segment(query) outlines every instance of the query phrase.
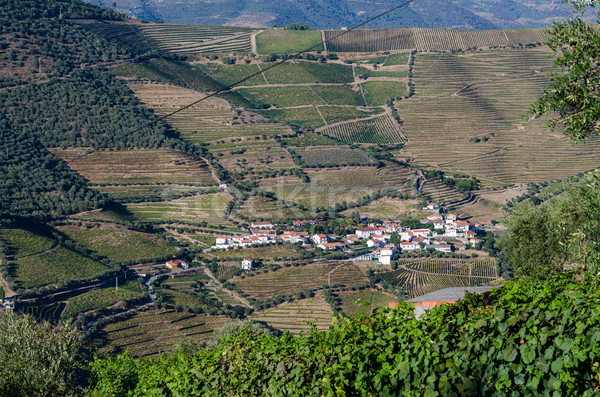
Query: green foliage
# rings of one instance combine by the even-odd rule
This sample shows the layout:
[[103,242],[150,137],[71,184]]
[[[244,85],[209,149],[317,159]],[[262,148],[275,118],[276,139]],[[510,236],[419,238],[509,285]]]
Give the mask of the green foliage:
[[[437,307],[420,319],[413,318],[410,306],[402,303],[395,309],[376,312],[373,316],[342,319],[328,331],[294,338],[287,334],[280,337],[243,332],[235,337],[226,338],[218,348],[191,356],[182,354],[154,361],[140,360],[118,365],[123,356],[96,360],[92,365],[92,382],[89,392],[94,393],[107,385],[106,379],[117,379],[130,373],[134,364],[136,372],[127,378],[139,380],[125,392],[133,396],[157,393],[196,395],[406,395],[410,396],[431,395],[539,395],[545,391],[559,395],[592,395],[599,384],[598,369],[600,357],[600,301],[597,278],[585,278],[578,282],[573,276],[560,276],[546,281],[522,280],[508,283],[501,291],[494,293],[496,301],[492,303],[481,295],[470,295],[455,304]],[[105,395],[118,392],[110,388],[101,390]],[[112,368],[110,373],[97,369]]]
[[[550,37],[547,43],[553,51],[559,55],[554,64],[561,70],[551,76],[552,82],[541,97],[530,107],[529,116],[535,116],[550,114],[554,115],[548,124],[552,129],[559,128],[572,140],[579,141],[599,133],[600,115],[600,69],[597,64],[600,54],[600,35],[597,28],[579,18],[574,18],[563,22],[554,22],[552,27],[549,31]],[[568,1],[575,5],[576,9],[583,12],[586,6],[594,6],[599,4],[596,0],[591,1]]]
[[97,192],[87,188],[85,179],[69,169],[67,165],[45,149],[33,134],[18,134],[18,129],[8,122],[4,116],[0,115],[0,170],[0,215],[44,216],[65,214],[98,207],[105,203],[106,198]]
[[17,397],[24,396],[60,396],[77,395],[76,389],[75,372],[77,368],[77,351],[80,345],[78,331],[69,325],[54,328],[48,323],[36,323],[31,316],[18,317],[10,313],[0,312],[0,356],[2,360],[0,367],[0,395]]
[[[167,141],[165,124],[160,122],[152,125],[147,124],[157,118],[136,99],[126,85],[104,70],[78,70],[68,79],[52,79],[48,83],[27,85],[3,92],[0,96],[3,112],[11,121],[16,132],[37,136],[46,147],[69,146],[88,146],[100,148],[153,147],[165,145]],[[27,101],[27,106],[22,106],[23,101]]]
[[595,174],[567,188],[563,194],[547,201],[538,207],[526,202],[514,207],[514,211],[506,220],[508,236],[501,240],[502,251],[511,266],[520,274],[535,274],[542,276],[561,271],[569,266],[582,265],[597,269],[600,265],[600,248],[597,242],[597,237],[600,232],[600,187],[599,176]]

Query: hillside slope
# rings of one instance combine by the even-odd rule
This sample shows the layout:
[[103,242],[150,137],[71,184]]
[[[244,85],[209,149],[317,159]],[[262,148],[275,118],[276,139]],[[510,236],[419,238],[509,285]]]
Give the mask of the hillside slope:
[[[136,18],[173,23],[181,23],[262,27],[268,27],[272,24],[284,25],[297,22],[304,24],[309,24],[311,28],[332,29],[354,25],[395,5],[394,3],[364,0],[350,2],[341,0],[310,0],[302,1],[294,0],[283,2],[268,0],[247,1],[243,0],[227,1],[187,0],[176,1],[170,0],[116,0],[116,6],[118,10]],[[370,24],[370,28],[420,27],[464,29],[522,28],[548,26],[552,18],[567,18],[570,14],[571,6],[559,2],[536,0],[527,3],[511,0],[490,0],[486,1],[462,0],[443,1],[435,0],[421,0]],[[114,5],[112,1],[100,0],[88,0],[93,3],[107,7]]]

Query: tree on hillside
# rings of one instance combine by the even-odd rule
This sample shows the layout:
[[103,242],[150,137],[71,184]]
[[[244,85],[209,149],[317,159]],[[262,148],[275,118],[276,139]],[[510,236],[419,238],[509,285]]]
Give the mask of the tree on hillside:
[[560,272],[570,267],[582,265],[586,268],[596,271],[600,268],[600,245],[597,240],[600,235],[600,176],[593,174],[567,189],[563,194],[548,201],[537,207],[526,201],[514,207],[514,211],[505,221],[509,235],[500,241],[503,253],[517,274],[547,277],[553,273]]
[[[580,16],[560,23],[554,22],[552,28],[548,31],[550,38],[547,43],[554,52],[559,55],[554,64],[561,70],[551,76],[551,86],[545,90],[543,94],[530,108],[528,115],[534,117],[548,114],[552,115],[548,126],[554,129],[560,128],[572,141],[578,141],[600,133],[600,34],[594,26],[584,21],[581,17],[587,8],[593,8],[600,5],[600,0],[565,0],[575,7]],[[600,11],[597,18],[600,20]]]

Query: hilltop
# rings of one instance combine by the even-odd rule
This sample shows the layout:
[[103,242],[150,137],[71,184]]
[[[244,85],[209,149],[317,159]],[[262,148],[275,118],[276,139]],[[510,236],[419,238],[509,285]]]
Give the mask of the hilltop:
[[[262,0],[249,2],[239,1],[216,2],[199,0],[171,1],[164,1],[119,0],[112,2],[101,0],[90,0],[91,3],[109,7],[116,3],[116,8],[130,16],[141,19],[171,23],[257,27],[265,28],[275,24],[282,26],[292,23],[308,24],[313,29],[336,29],[353,26],[372,16],[379,14],[395,4],[370,0],[353,1],[333,0],[316,0],[283,2],[271,0]],[[511,0],[476,1],[472,0],[458,1],[419,0],[409,6],[370,24],[368,28],[389,28],[412,27],[462,29],[493,29],[547,27],[552,19],[563,19],[571,16],[571,7],[565,3],[542,0],[523,2]]]

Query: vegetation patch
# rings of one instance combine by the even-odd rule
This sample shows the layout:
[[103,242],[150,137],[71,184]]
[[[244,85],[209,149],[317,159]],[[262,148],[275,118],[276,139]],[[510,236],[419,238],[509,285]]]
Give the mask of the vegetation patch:
[[132,280],[118,286],[118,291],[113,284],[108,287],[96,289],[84,293],[69,299],[62,315],[63,319],[72,318],[82,313],[92,310],[103,310],[118,303],[123,300],[139,299],[145,296],[146,294],[141,287],[138,281]]
[[130,261],[134,261],[138,262],[142,261],[174,254],[176,249],[168,244],[165,240],[158,238],[151,234],[140,232],[119,227],[110,227],[106,226],[89,228],[69,225],[56,228],[78,244],[86,247],[111,260],[121,262]]
[[322,41],[321,32],[317,30],[280,30],[270,29],[262,32],[256,36],[257,52],[260,54],[269,54],[273,53],[277,54],[290,53],[302,51],[313,46],[316,46],[312,51],[323,51],[323,45],[317,46]]
[[392,98],[402,97],[407,94],[406,88],[406,84],[404,83],[393,81],[370,81],[361,84],[367,105],[372,106],[380,106],[386,104],[387,101]]

